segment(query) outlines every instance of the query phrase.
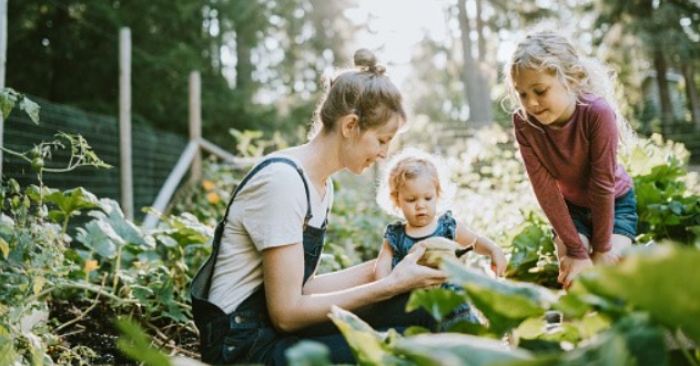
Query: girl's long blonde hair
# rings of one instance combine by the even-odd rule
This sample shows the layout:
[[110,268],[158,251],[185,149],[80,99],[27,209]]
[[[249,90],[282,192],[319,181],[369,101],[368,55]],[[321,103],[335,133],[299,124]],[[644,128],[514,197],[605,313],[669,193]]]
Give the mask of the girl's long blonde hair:
[[504,67],[504,78],[507,89],[507,95],[502,106],[511,113],[517,113],[526,121],[530,121],[520,100],[518,92],[515,90],[513,78],[523,69],[549,73],[558,78],[569,92],[576,97],[578,103],[584,104],[582,97],[586,94],[591,94],[604,98],[614,111],[618,128],[620,140],[623,146],[627,145],[636,137],[629,123],[620,111],[614,88],[616,73],[600,62],[592,58],[579,56],[573,44],[565,37],[551,30],[539,30],[527,34],[517,45],[511,57]]

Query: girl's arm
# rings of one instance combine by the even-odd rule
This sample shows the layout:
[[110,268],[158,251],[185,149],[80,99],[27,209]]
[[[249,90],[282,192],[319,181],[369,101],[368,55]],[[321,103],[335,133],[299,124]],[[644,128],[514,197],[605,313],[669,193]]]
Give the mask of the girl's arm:
[[394,253],[386,238],[384,241],[377,258],[376,265],[374,272],[375,279],[379,280],[380,279],[386,277],[390,274],[392,269],[391,266]]
[[486,255],[491,258],[491,268],[497,276],[503,276],[507,266],[507,261],[501,248],[487,237],[482,236],[466,227],[466,225],[459,221],[457,221],[455,241],[463,247],[474,245],[474,250],[477,254]]
[[616,158],[618,139],[618,133],[614,111],[607,104],[598,102],[591,105],[590,142],[590,175],[588,192],[592,218],[592,225],[591,248],[597,252],[606,252],[610,250],[611,246],[610,242],[613,228],[615,192],[615,173],[617,166]]
[[443,283],[447,276],[441,271],[419,265],[416,262],[425,251],[424,247],[420,247],[414,252],[405,257],[394,269],[389,276],[379,280],[337,291],[317,294],[306,294],[302,292],[304,269],[303,260],[304,256],[302,243],[267,248],[263,252],[263,267],[264,285],[270,319],[275,328],[283,332],[292,332],[310,325],[325,321],[333,305],[352,311],[360,307],[383,300],[417,288],[424,288]]

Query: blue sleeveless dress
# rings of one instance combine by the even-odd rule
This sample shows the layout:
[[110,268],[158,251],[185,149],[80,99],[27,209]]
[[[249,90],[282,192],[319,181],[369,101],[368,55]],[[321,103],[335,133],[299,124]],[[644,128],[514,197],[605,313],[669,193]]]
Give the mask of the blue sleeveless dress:
[[[420,237],[413,237],[408,235],[405,230],[406,226],[405,222],[399,221],[387,225],[384,236],[393,251],[392,264],[392,269],[407,255],[414,244],[422,240],[432,237],[443,237],[449,239],[454,240],[456,233],[456,221],[453,216],[452,212],[449,210],[438,218],[438,223],[434,232],[426,236]],[[481,323],[469,304],[465,303],[456,308],[442,320],[441,330],[446,330],[453,325],[461,321],[466,321],[474,323]],[[464,291],[461,287],[454,284],[444,283],[441,288],[449,289],[461,293]]]

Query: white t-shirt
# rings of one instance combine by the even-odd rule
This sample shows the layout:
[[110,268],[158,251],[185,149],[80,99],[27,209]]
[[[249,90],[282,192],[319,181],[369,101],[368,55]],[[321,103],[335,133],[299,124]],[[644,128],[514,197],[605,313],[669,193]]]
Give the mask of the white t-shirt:
[[[238,193],[231,207],[222,237],[220,250],[212,278],[209,300],[227,313],[231,312],[263,283],[262,251],[271,247],[302,243],[304,218],[307,212],[307,199],[303,181],[295,168],[284,162],[276,162],[268,165],[257,172]],[[327,180],[325,197],[321,197],[305,172],[304,177],[308,183],[312,217],[307,225],[320,228],[333,201],[333,188],[331,178]],[[278,154],[276,156],[288,158],[301,168],[300,161],[290,156]]]

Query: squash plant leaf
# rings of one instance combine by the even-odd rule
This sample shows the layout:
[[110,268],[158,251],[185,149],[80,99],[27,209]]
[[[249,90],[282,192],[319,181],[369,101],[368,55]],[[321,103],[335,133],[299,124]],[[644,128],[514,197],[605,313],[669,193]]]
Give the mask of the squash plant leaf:
[[147,366],[170,366],[171,363],[167,356],[152,348],[145,332],[132,320],[125,318],[117,321],[116,324],[123,335],[117,340],[117,345],[120,350],[131,358],[140,362]]
[[498,340],[463,334],[444,333],[440,334],[427,334],[404,338],[397,340],[395,347],[396,353],[405,357],[413,364],[424,366],[429,366],[446,365],[444,366],[503,364],[515,361],[523,361],[533,359],[532,354],[525,350],[506,346],[502,341]]
[[517,283],[513,281],[500,281],[489,277],[474,269],[466,267],[455,259],[449,259],[444,260],[441,267],[450,277],[449,281],[463,287],[474,304],[489,320],[491,329],[498,335],[507,332],[527,318],[540,316],[557,301],[557,297],[550,291],[543,287],[526,283]]
[[350,346],[354,353],[359,365],[408,365],[407,362],[393,355],[391,346],[387,342],[388,337],[381,333],[376,331],[361,319],[354,314],[339,307],[333,306],[330,316],[331,319],[341,332]]
[[409,300],[406,306],[406,310],[410,312],[419,308],[422,308],[429,312],[436,320],[440,321],[456,307],[466,302],[465,296],[459,294],[452,290],[440,288],[424,289],[414,290],[411,294]]
[[652,318],[673,331],[679,327],[693,340],[700,342],[700,303],[700,281],[688,281],[688,278],[697,278],[697,267],[700,262],[700,251],[671,244],[665,244],[654,247],[635,250],[617,266],[599,266],[581,275],[580,282],[590,293],[614,299],[619,299],[641,310],[649,312]]

